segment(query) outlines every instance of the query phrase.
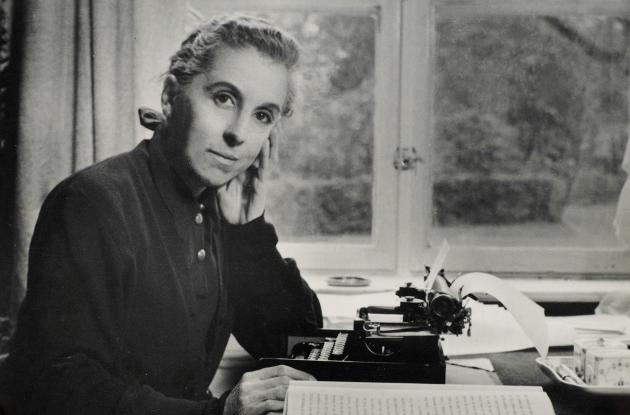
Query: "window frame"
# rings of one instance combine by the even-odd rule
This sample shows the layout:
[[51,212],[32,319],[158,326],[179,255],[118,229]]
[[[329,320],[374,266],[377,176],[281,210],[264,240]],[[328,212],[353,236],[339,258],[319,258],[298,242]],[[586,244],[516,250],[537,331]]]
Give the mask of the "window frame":
[[[441,242],[429,240],[432,204],[431,159],[434,150],[431,140],[433,132],[432,111],[434,92],[431,82],[431,77],[435,53],[435,35],[434,30],[438,16],[511,15],[531,15],[535,14],[556,15],[630,15],[630,3],[624,0],[432,0],[428,2],[413,0],[406,4],[409,10],[403,12],[402,82],[404,86],[401,107],[401,122],[403,126],[401,141],[417,148],[424,161],[416,171],[409,201],[401,201],[401,206],[407,204],[416,208],[416,214],[403,213],[400,220],[409,220],[411,233],[403,245],[409,248],[400,253],[399,268],[421,273],[425,264],[430,264]],[[627,245],[613,248],[525,247],[489,247],[456,245],[451,247],[448,262],[448,270],[454,274],[471,271],[488,271],[502,276],[547,277],[551,276],[601,278],[618,278],[630,275],[630,249]],[[630,222],[630,206],[623,205],[619,209],[626,222]],[[412,96],[404,92],[412,89],[417,93]],[[423,107],[419,102],[432,103]],[[423,31],[417,27],[427,27]]]

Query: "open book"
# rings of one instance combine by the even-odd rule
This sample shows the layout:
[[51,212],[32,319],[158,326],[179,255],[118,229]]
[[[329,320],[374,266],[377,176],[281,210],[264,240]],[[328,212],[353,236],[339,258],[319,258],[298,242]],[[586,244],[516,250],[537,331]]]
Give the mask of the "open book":
[[284,415],[405,415],[409,414],[444,415],[554,415],[553,407],[547,395],[540,387],[530,386],[460,385],[388,383],[334,382],[295,381],[290,383],[286,397]]

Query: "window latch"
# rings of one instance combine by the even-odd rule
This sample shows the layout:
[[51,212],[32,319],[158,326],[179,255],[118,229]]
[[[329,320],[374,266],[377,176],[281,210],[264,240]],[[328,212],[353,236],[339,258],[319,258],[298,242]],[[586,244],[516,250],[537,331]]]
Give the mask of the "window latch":
[[393,165],[396,170],[402,171],[409,170],[415,168],[417,162],[423,162],[423,160],[418,154],[415,147],[397,147],[395,152]]

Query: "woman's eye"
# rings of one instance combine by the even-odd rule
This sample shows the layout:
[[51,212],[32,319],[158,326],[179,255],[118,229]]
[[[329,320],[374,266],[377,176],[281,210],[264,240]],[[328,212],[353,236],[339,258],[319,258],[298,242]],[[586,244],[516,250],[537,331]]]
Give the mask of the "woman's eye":
[[269,124],[273,122],[273,117],[268,113],[263,111],[259,111],[255,113],[256,119],[262,123],[267,124]]
[[221,93],[217,93],[213,95],[213,99],[216,104],[223,107],[231,107],[235,105],[235,101],[231,94],[230,94],[222,92]]

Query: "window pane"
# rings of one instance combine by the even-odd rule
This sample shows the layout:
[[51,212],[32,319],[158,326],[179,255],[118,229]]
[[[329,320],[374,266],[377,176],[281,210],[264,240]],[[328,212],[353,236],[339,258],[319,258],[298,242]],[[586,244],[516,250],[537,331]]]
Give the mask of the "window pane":
[[[372,223],[374,71],[376,16],[375,10],[346,14],[335,14],[316,12],[266,12],[246,11],[247,14],[261,16],[283,27],[296,37],[302,47],[301,64],[297,105],[293,116],[284,123],[278,163],[271,172],[266,215],[274,224],[283,241],[313,241],[335,239],[361,243],[370,241]],[[203,11],[201,2],[195,4],[199,11]]]
[[371,231],[372,207],[373,112],[374,108],[374,18],[369,15],[338,15],[315,13],[284,13],[266,17],[281,24],[297,37],[303,47],[302,63],[304,70],[300,106],[286,125],[286,136],[280,148],[279,167],[275,172],[270,190],[268,211],[284,240],[305,237],[309,240],[333,236],[369,236]]
[[446,237],[453,243],[493,246],[619,246],[612,225],[620,190],[627,176],[621,168],[628,135],[628,66],[630,43],[630,20],[610,17],[491,16],[487,17],[438,18],[435,85],[433,237]]

